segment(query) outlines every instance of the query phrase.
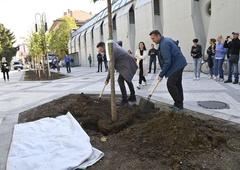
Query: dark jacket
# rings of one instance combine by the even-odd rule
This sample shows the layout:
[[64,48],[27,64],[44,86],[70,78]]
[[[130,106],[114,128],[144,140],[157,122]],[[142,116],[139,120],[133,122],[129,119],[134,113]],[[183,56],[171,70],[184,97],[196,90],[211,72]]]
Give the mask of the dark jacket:
[[194,46],[191,47],[191,56],[194,58],[201,58],[202,56],[202,49],[201,45],[198,44],[196,47]]
[[[113,50],[114,64],[114,68],[123,76],[126,81],[131,82],[135,74],[138,67],[137,66],[135,59],[125,50],[118,44],[114,42],[113,43]],[[110,72],[108,72],[108,77],[107,75],[106,81],[109,81],[110,77]]]
[[237,55],[239,56],[240,45],[240,41],[238,37],[237,39],[231,39],[233,40],[228,42],[227,39],[224,43],[224,48],[228,48],[227,58],[229,58],[230,55]]
[[207,50],[208,57],[207,60],[209,68],[212,68],[213,66],[213,62],[212,58],[215,54],[216,45],[213,46],[213,47],[210,45]]
[[148,55],[152,58],[156,58],[158,52],[155,48],[151,48],[148,53]]
[[7,61],[3,62],[1,64],[1,71],[4,72],[9,72],[10,68],[10,66]]
[[103,57],[101,53],[99,53],[98,52],[97,57],[98,62],[102,62],[103,61]]
[[104,57],[102,57],[104,62],[107,62],[107,58],[105,53],[103,56]]
[[159,47],[158,52],[159,52],[158,57],[160,66],[162,70],[161,71],[159,75],[159,76],[163,78],[164,76],[167,77],[179,70],[183,69],[187,64],[186,58],[183,55],[181,51],[177,45],[176,42],[169,38],[165,37],[162,36],[162,37],[159,43]]

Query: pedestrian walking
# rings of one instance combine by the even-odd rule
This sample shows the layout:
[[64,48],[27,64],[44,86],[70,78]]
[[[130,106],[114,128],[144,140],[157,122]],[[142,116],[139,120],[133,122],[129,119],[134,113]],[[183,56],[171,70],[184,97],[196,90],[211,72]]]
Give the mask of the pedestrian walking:
[[91,68],[92,59],[91,55],[90,53],[88,57],[89,65]]
[[71,60],[70,56],[66,54],[65,61],[66,65],[67,73],[71,73]]
[[163,77],[169,78],[167,80],[167,87],[170,94],[174,101],[174,105],[170,107],[173,109],[174,113],[183,109],[183,100],[184,100],[182,84],[182,76],[183,70],[187,64],[186,58],[183,55],[176,42],[170,38],[162,36],[160,32],[158,30],[154,30],[149,34],[151,39],[154,43],[159,44],[158,53],[159,62],[161,69],[161,70],[158,77],[158,81],[162,81]]
[[8,82],[9,80],[9,76],[10,66],[8,62],[7,62],[5,57],[2,57],[1,68],[2,74],[3,72],[3,78],[5,82],[7,77]]

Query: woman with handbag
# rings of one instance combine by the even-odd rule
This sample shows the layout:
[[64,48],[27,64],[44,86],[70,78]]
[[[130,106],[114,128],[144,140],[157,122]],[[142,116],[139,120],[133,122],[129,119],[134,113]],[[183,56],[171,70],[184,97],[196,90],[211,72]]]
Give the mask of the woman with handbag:
[[208,62],[209,69],[210,75],[209,79],[213,79],[214,77],[213,78],[214,74],[214,65],[215,55],[216,43],[216,39],[212,38],[211,38],[209,42],[210,45],[207,50],[208,58],[207,60]]
[[1,70],[3,73],[3,77],[5,82],[6,80],[6,75],[7,77],[8,82],[9,80],[9,76],[10,66],[6,60],[6,58],[4,57],[2,59],[1,66]]

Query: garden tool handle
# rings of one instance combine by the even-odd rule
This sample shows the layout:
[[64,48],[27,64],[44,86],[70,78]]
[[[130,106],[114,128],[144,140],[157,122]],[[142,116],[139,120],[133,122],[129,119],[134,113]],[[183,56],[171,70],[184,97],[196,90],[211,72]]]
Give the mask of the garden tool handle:
[[158,80],[157,83],[156,83],[148,97],[148,99],[150,99],[156,88],[160,82],[160,80]]
[[107,84],[104,84],[104,86],[99,96],[101,98],[102,95]]

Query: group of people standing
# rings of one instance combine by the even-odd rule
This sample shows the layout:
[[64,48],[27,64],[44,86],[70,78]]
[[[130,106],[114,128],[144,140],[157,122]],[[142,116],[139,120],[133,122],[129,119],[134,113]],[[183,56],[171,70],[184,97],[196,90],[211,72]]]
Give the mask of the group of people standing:
[[[149,35],[151,40],[155,43],[159,45],[158,49],[152,50],[147,51],[144,42],[140,42],[137,50],[134,55],[129,51],[127,52],[121,45],[116,42],[112,42],[113,46],[114,68],[119,74],[118,78],[118,82],[122,95],[122,100],[116,105],[122,106],[127,105],[129,101],[136,101],[135,91],[132,80],[137,71],[139,74],[139,83],[137,88],[140,89],[143,81],[144,85],[147,84],[145,76],[146,74],[151,72],[151,68],[148,72],[147,69],[147,56],[150,55],[150,64],[154,63],[154,73],[156,73],[156,68],[155,64],[156,60],[156,56],[158,56],[159,62],[161,69],[158,77],[158,81],[161,82],[164,77],[168,78],[167,81],[167,87],[170,94],[174,101],[174,104],[170,107],[176,112],[183,109],[183,103],[184,95],[183,97],[182,78],[182,73],[184,68],[187,64],[187,62],[176,42],[170,38],[165,37],[157,30],[153,30]],[[97,46],[99,53],[106,54],[106,47],[104,42],[99,42]],[[129,88],[130,92],[129,98],[127,95],[126,87],[124,82],[126,82]],[[108,73],[107,77],[104,83],[108,85],[110,78],[110,73]],[[152,49],[155,47],[152,45]]]
[[[207,60],[209,68],[210,77],[209,78],[220,82],[238,84],[239,82],[239,73],[238,69],[239,53],[240,47],[239,32],[232,32],[232,36],[227,36],[224,41],[222,35],[219,35],[216,39],[212,37],[209,41],[209,46],[206,51],[206,52],[208,56]],[[193,45],[190,53],[193,58],[194,76],[194,80],[198,80],[200,79],[200,75],[201,69],[200,71],[202,60],[202,49],[201,45],[198,44],[198,39],[194,39],[193,41]],[[224,76],[223,63],[225,59],[225,56],[227,56],[228,68],[228,79],[224,81]],[[234,73],[234,82],[232,79],[232,74]],[[233,69],[233,73],[232,72]]]

